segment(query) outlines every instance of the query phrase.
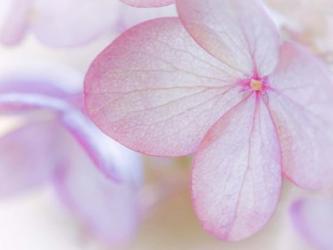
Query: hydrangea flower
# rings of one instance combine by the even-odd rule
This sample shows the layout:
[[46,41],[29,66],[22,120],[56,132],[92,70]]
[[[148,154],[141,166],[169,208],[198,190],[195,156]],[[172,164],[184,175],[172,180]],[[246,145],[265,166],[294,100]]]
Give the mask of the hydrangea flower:
[[126,146],[149,155],[172,156],[194,154],[192,177],[193,203],[197,214],[205,229],[221,239],[235,241],[251,236],[265,225],[273,214],[279,199],[283,175],[301,187],[309,189],[319,189],[331,182],[332,170],[330,162],[333,151],[333,140],[331,130],[333,119],[331,113],[333,97],[333,86],[327,68],[306,49],[292,42],[282,41],[275,25],[260,0],[178,0],[176,4],[180,18],[160,18],[140,24],[122,34],[95,59],[86,75],[85,84],[85,99],[87,111],[92,119],[105,133]]
[[135,153],[113,141],[98,130],[86,116],[80,111],[82,102],[78,90],[73,83],[80,83],[76,75],[62,72],[61,75],[42,72],[28,73],[16,71],[0,77],[0,113],[8,115],[16,114],[25,117],[20,127],[0,137],[0,193],[3,198],[24,192],[47,183],[54,185],[61,199],[97,238],[109,244],[116,244],[125,243],[135,235],[142,211],[141,202],[139,195],[142,184],[142,165],[140,157]]
[[333,227],[333,217],[332,213],[333,209],[333,201],[329,199],[310,198],[308,199],[301,199],[295,202],[291,208],[291,214],[293,222],[296,228],[302,237],[310,244],[314,247],[319,250],[328,250],[333,249],[332,229]]
[[[0,4],[0,16],[4,17],[0,21],[0,43],[8,45],[15,45],[22,41],[28,31],[34,34],[38,40],[47,45],[53,47],[62,47],[75,46],[87,43],[103,34],[117,31],[117,26],[118,22],[126,23],[128,28],[139,21],[143,21],[148,17],[156,17],[162,15],[166,12],[161,9],[157,10],[147,10],[137,11],[138,15],[135,14],[131,8],[122,5],[119,0],[3,0]],[[170,9],[168,12],[173,13]]]

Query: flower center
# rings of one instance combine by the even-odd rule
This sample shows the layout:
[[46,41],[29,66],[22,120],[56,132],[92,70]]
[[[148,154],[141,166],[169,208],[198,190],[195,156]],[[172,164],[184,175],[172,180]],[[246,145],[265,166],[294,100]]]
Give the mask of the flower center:
[[250,82],[250,86],[253,91],[262,91],[264,86],[263,82],[259,80],[252,79]]

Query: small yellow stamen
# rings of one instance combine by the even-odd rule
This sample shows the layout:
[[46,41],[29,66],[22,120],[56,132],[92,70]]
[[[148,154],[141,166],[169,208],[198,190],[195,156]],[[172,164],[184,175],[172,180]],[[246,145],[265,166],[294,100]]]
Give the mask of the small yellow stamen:
[[250,86],[252,90],[257,91],[261,91],[263,88],[263,83],[259,80],[252,79],[250,83]]

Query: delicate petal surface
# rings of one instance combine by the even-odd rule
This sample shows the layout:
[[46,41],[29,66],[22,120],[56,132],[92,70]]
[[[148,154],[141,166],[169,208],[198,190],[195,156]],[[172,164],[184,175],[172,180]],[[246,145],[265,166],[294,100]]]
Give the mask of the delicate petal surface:
[[112,31],[113,24],[116,21],[118,4],[116,0],[58,0],[54,1],[46,0],[34,0],[34,5],[32,11],[34,14],[31,23],[31,29],[40,40],[50,46],[60,47],[78,45],[88,42],[103,33],[109,30]]
[[[65,162],[65,167],[59,171],[55,180],[55,184],[58,191],[66,205],[69,206],[94,234],[101,239],[111,244],[117,244],[124,243],[133,236],[136,231],[138,219],[138,196],[139,186],[130,184],[132,182],[125,182],[121,184],[112,182],[94,168],[89,158],[82,154],[82,150],[77,147],[73,143],[69,143],[67,149],[73,157],[70,157],[69,162]],[[122,165],[118,167],[123,167],[129,169],[141,169],[139,165]],[[121,156],[126,158],[126,155]]]
[[317,199],[304,199],[298,201],[294,203],[291,210],[291,214],[294,224],[298,230],[301,235],[314,247],[319,250],[329,250],[333,249],[333,240],[332,236],[333,220],[333,200]]
[[47,122],[42,123],[31,123],[8,134],[0,138],[0,196],[7,196],[26,191],[34,187],[39,186],[49,180],[58,164],[62,161],[61,155],[54,139],[57,137],[56,126]]
[[120,0],[123,2],[129,5],[136,7],[159,7],[168,5],[174,3],[175,0]]
[[268,110],[261,100],[252,95],[249,99],[240,103],[224,116],[209,132],[194,159],[192,191],[196,211],[205,229],[222,239],[234,241],[243,239],[252,235],[262,228],[272,216],[279,198],[281,183],[280,154],[278,142],[274,127]]
[[333,116],[331,111],[333,106],[333,100],[331,96],[333,92],[333,84],[330,78],[328,69],[318,61],[305,50],[292,43],[287,43],[282,46],[281,51],[280,63],[273,75],[269,77],[268,81],[272,89],[269,94],[269,105],[277,128],[282,149],[283,167],[285,174],[289,177],[297,184],[305,188],[318,189],[332,184],[333,166],[331,162],[333,151],[333,136],[330,129],[333,125]]
[[85,83],[85,99],[87,110],[90,116],[101,129],[109,135],[127,146],[136,150],[155,155],[180,155],[192,153],[196,148],[212,124],[224,113],[244,97],[235,83],[244,76],[238,72],[231,69],[212,57],[194,43],[182,26],[177,18],[160,18],[139,25],[127,31],[98,56],[87,73]]
[[211,54],[225,63],[250,75],[257,74],[262,77],[267,75],[272,72],[277,63],[278,57],[278,49],[280,41],[279,35],[275,25],[266,12],[264,8],[263,3],[259,0],[204,0],[178,0],[176,2],[179,15],[186,28],[197,42]]

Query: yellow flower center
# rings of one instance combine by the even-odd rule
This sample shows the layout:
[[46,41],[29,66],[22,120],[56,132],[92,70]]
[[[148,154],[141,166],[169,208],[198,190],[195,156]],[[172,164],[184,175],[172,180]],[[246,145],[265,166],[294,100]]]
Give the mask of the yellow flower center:
[[263,83],[259,80],[252,79],[250,83],[250,86],[252,90],[257,91],[261,91],[263,88]]

